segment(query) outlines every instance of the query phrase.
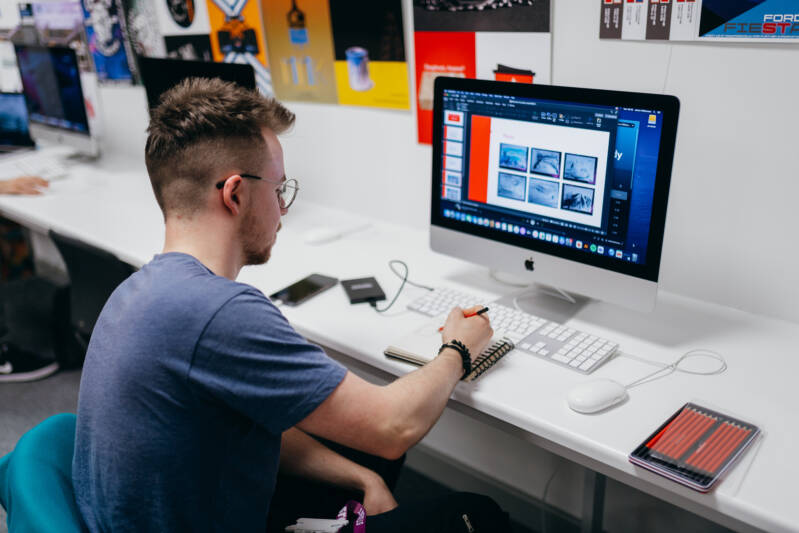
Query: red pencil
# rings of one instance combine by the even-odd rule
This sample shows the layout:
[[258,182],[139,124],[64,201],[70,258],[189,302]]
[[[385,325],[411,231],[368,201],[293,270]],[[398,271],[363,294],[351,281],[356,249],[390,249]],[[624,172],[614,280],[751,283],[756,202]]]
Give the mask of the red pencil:
[[665,454],[665,451],[670,447],[673,442],[681,436],[683,431],[695,421],[698,415],[693,409],[686,409],[686,417],[671,426],[664,436],[655,448],[657,452]]
[[687,438],[675,449],[671,451],[671,455],[678,460],[689,448],[695,444],[712,424],[716,422],[716,419],[705,414],[705,419],[697,426],[694,432]]
[[[474,316],[481,315],[489,311],[489,307],[483,307],[483,308],[473,313],[467,314],[464,315],[464,318],[469,318]],[[444,325],[438,328],[438,332],[444,331],[443,330]]]
[[694,413],[693,409],[685,409],[675,421],[666,428],[667,430],[661,439],[654,446],[654,451],[662,452],[668,444],[681,430],[681,429],[693,419]]
[[689,409],[683,409],[677,416],[657,433],[646,445],[646,447],[651,449],[656,446],[662,437],[664,437],[664,433],[668,431],[673,427],[680,421],[685,419],[689,414]]
[[725,423],[718,438],[714,442],[712,446],[708,447],[702,455],[697,458],[696,465],[699,468],[708,471],[707,467],[712,458],[715,457],[719,450],[731,435],[734,431],[734,426],[728,422]]
[[663,453],[676,459],[678,457],[673,453],[677,449],[696,432],[696,429],[702,425],[706,419],[705,415],[695,411],[695,415],[692,421],[686,426],[683,429],[678,436],[674,439],[664,448]]
[[726,428],[726,422],[719,425],[713,432],[694,452],[686,461],[689,464],[693,466],[698,467],[700,460],[704,458],[705,454],[714,446]]
[[714,461],[710,463],[707,469],[710,472],[714,472],[729,458],[732,453],[743,440],[748,435],[750,431],[740,427],[736,426],[736,434],[720,452]]
[[729,422],[729,427],[725,434],[719,440],[711,451],[700,464],[700,468],[708,472],[712,472],[710,466],[722,453],[730,441],[734,439],[738,432],[738,428]]

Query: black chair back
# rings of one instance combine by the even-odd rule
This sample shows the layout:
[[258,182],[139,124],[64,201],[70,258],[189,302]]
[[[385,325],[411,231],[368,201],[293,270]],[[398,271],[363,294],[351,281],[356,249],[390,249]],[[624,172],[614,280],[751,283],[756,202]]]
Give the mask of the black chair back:
[[57,247],[66,265],[70,280],[69,302],[70,320],[73,329],[87,343],[99,315],[106,301],[117,286],[135,271],[133,267],[122,261],[112,254],[81,241],[50,230],[49,235]]

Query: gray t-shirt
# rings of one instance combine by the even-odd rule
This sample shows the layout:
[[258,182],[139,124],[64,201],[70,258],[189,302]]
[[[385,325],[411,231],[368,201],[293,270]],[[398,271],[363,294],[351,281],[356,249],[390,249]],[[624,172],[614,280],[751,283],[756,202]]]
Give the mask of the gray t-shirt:
[[73,478],[78,505],[91,532],[248,531],[263,533],[277,473],[281,433],[302,420],[330,395],[342,380],[347,370],[298,334],[279,311],[258,289],[215,275],[189,254],[160,254],[117,288],[106,304],[95,327],[86,358],[80,388]]

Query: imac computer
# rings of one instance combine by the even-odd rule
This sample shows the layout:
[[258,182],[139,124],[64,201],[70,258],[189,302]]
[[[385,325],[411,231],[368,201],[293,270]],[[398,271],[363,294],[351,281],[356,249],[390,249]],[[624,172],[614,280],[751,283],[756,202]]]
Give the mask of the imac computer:
[[100,153],[96,136],[92,135],[82,84],[82,79],[75,51],[68,47],[55,46],[51,47],[16,44],[15,50],[24,93],[28,108],[33,139],[48,141],[69,146],[82,155],[94,157]]
[[183,60],[167,58],[158,58],[138,57],[138,63],[144,87],[146,91],[149,108],[152,109],[157,106],[163,93],[188,77],[217,78],[236,83],[248,89],[256,89],[255,71],[250,64],[239,64]]
[[530,282],[643,311],[655,305],[680,101],[674,96],[440,77],[435,82],[431,220],[430,238],[432,250],[480,264]]

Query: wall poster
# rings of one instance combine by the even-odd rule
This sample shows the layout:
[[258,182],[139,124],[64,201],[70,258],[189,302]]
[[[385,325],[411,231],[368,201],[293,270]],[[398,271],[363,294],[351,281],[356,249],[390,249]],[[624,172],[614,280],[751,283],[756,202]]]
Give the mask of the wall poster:
[[418,139],[420,143],[430,144],[432,132],[433,85],[436,77],[447,76],[531,83],[550,83],[551,61],[550,0],[539,0],[531,4],[523,0],[509,0],[491,10],[474,10],[473,3],[454,0],[414,0],[415,52],[415,67]]
[[167,56],[179,59],[190,60],[212,61],[213,57],[210,39],[210,25],[207,7],[205,0],[149,0],[154,4],[156,17],[158,21],[159,32],[163,37]]
[[401,0],[388,0],[377,2],[370,0],[271,0],[262,4],[270,63],[273,67],[275,92],[280,99],[404,109],[409,109],[408,69],[404,46],[402,9]]
[[264,94],[273,94],[272,78],[267,65],[264,36],[261,13],[259,9],[258,0],[208,0],[208,7],[211,30],[210,35],[213,59],[219,62],[249,64],[254,68],[258,88]]
[[799,42],[799,10],[796,0],[625,0],[600,0],[601,7],[599,37],[603,39],[693,41],[760,42]]
[[[115,81],[133,82],[134,78],[130,62],[132,58],[131,52],[127,50],[128,42],[124,31],[126,22],[121,5],[117,0],[83,0],[83,8],[88,46],[93,59],[98,81],[102,82]],[[69,3],[61,3],[68,8],[64,13],[69,13]],[[36,10],[34,10],[34,19],[36,19]]]

